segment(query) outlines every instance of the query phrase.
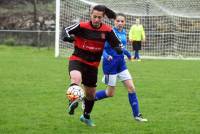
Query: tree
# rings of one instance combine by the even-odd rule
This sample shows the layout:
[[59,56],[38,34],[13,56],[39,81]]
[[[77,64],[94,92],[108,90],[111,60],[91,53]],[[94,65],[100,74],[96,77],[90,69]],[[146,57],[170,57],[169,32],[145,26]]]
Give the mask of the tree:
[[32,2],[34,9],[34,29],[37,29],[37,0],[32,0]]

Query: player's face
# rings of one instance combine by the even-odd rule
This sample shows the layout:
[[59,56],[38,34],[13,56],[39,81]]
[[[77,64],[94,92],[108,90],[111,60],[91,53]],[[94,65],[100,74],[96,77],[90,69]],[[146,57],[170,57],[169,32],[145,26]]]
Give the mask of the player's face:
[[93,26],[97,28],[101,26],[100,25],[102,22],[104,15],[105,14],[101,11],[93,10],[91,14],[91,21]]
[[136,19],[136,24],[140,24],[140,20],[138,19]]
[[115,20],[115,27],[119,29],[120,30],[122,30],[125,25],[125,17],[121,16],[117,16]]

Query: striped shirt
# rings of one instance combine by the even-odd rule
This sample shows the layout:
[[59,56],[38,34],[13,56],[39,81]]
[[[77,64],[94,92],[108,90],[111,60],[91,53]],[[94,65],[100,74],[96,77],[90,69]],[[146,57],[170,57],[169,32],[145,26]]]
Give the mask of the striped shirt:
[[81,62],[92,66],[97,68],[99,65],[104,47],[105,42],[108,41],[112,47],[116,47],[119,46],[120,42],[119,39],[118,39],[110,26],[102,23],[100,27],[98,28],[93,27],[90,20],[87,22],[81,22],[65,28],[65,30],[68,36],[70,37],[71,34],[75,35],[74,46],[74,51],[72,55],[71,57],[70,55],[70,60],[77,60]]

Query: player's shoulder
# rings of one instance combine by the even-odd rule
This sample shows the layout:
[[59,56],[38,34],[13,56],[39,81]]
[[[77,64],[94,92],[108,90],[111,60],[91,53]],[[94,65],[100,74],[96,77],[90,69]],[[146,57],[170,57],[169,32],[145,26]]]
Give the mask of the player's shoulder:
[[110,31],[108,32],[112,31],[112,27],[110,25],[103,23],[102,22],[101,30],[104,31]]
[[90,26],[90,22],[80,22],[80,26],[83,27],[89,27]]
[[131,30],[135,28],[136,26],[137,25],[133,24],[130,29],[131,29]]

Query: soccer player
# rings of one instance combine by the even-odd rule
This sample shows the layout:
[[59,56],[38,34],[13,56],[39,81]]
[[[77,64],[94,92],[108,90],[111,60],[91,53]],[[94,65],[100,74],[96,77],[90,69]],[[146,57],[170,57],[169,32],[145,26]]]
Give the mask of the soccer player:
[[129,39],[132,44],[133,51],[135,51],[134,58],[133,60],[136,60],[141,61],[139,53],[139,50],[141,50],[141,47],[142,41],[145,41],[145,32],[142,24],[140,24],[140,19],[138,18],[136,18],[136,24],[132,25],[129,32]]
[[[120,46],[120,42],[113,31],[111,26],[104,24],[102,21],[105,15],[111,19],[115,19],[116,15],[113,11],[103,5],[97,5],[92,8],[90,15],[90,21],[78,23],[65,28],[63,32],[63,41],[74,42],[74,51],[69,60],[69,73],[71,81],[71,85],[70,86],[83,84],[84,91],[86,96],[84,100],[85,104],[85,108],[82,116],[81,114],[80,120],[89,126],[96,126],[91,119],[90,116],[94,103],[96,88],[98,69],[105,43],[105,41],[108,41],[113,49],[118,53],[122,53],[122,50]],[[78,103],[74,103],[70,102],[74,105],[69,105],[69,114],[74,114],[74,110],[78,105]]]
[[123,53],[121,54],[116,53],[110,46],[109,42],[106,42],[105,47],[103,53],[103,70],[104,74],[103,81],[108,86],[106,90],[101,90],[97,92],[96,93],[95,101],[100,100],[108,97],[112,97],[114,94],[117,78],[121,81],[122,81],[128,91],[128,96],[131,107],[132,108],[133,116],[137,121],[144,122],[148,120],[144,118],[143,119],[142,115],[139,110],[139,105],[138,101],[134,84],[132,80],[132,78],[127,68],[125,58],[124,60],[124,55],[126,55],[130,61],[131,57],[131,55],[126,49],[127,40],[126,37],[126,32],[124,28],[123,27],[125,26],[126,16],[123,14],[119,13],[119,15],[118,13],[114,22],[115,26],[114,26],[113,30],[121,41],[123,45]]

